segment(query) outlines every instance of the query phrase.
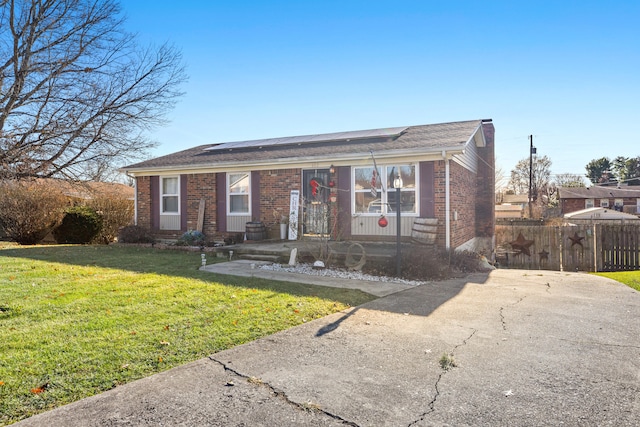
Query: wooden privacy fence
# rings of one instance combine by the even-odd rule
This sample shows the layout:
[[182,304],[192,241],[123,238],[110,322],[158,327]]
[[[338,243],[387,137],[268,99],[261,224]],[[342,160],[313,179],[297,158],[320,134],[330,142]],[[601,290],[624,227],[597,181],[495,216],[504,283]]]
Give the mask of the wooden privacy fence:
[[496,225],[496,259],[501,267],[529,269],[538,269],[564,271],[611,271],[640,270],[640,225],[585,224],[556,226],[540,225],[520,225],[516,223],[511,225]]

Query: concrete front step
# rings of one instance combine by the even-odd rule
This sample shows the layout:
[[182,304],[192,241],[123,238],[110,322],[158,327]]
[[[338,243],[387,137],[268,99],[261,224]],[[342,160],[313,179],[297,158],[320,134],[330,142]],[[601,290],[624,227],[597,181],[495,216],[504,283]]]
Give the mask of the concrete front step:
[[238,258],[242,259],[258,261],[267,261],[275,263],[285,262],[282,256],[265,254],[241,253]]

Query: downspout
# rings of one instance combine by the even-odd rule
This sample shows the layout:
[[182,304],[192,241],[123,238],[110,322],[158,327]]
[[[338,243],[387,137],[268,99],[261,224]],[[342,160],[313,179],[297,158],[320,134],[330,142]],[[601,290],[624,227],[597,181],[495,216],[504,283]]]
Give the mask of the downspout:
[[447,156],[446,151],[442,151],[442,155],[445,161],[445,247],[448,251],[451,246],[451,235],[450,206],[450,161]]

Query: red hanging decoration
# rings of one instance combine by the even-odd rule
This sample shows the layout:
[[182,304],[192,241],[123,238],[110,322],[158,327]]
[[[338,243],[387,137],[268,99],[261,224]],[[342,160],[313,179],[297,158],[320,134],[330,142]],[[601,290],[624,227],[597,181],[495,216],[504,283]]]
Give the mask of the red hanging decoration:
[[381,228],[385,228],[388,224],[388,221],[384,215],[378,219],[378,224]]
[[320,183],[314,179],[313,178],[310,182],[312,193],[313,196],[316,196],[318,191],[318,187],[320,186]]

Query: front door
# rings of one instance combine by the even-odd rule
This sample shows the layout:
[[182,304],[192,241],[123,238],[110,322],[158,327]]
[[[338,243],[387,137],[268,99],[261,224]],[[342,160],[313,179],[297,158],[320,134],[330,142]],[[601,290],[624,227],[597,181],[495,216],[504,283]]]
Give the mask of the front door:
[[329,188],[330,174],[329,169],[316,169],[312,170],[303,170],[303,204],[303,233],[309,235],[325,235],[329,234],[329,222],[330,218],[329,199]]

